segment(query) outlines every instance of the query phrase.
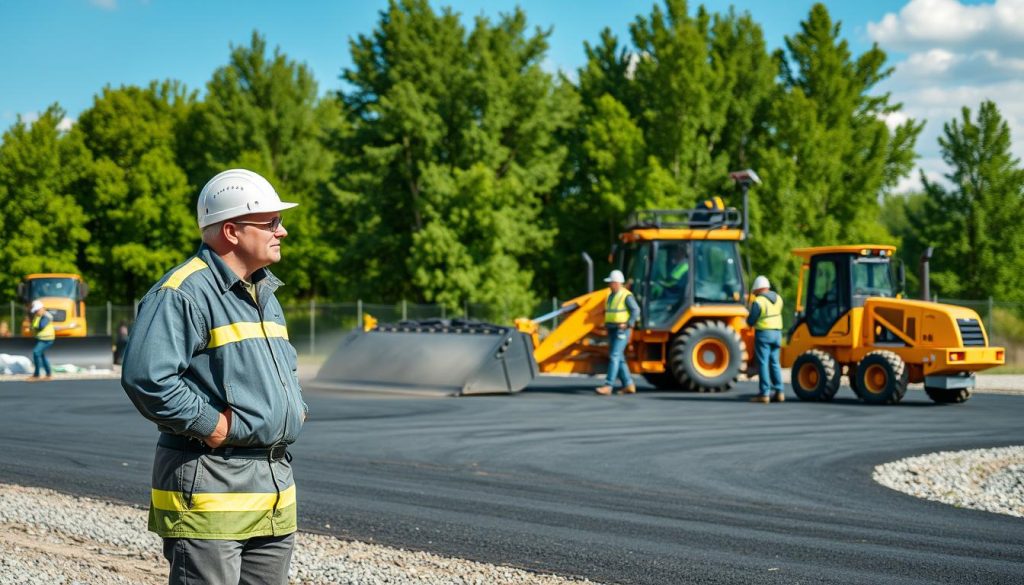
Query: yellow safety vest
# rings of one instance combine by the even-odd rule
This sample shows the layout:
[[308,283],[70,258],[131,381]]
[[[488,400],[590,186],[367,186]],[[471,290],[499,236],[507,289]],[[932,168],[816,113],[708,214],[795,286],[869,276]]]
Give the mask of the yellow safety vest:
[[782,316],[783,302],[781,295],[777,295],[777,300],[773,303],[765,295],[759,295],[755,298],[754,302],[759,305],[761,312],[758,320],[754,326],[756,330],[781,330],[783,326]]
[[605,324],[616,324],[628,323],[629,319],[629,312],[626,301],[632,294],[629,290],[623,287],[616,293],[610,293],[606,302],[605,311]]
[[40,329],[40,323],[42,319],[42,316],[35,316],[32,322],[32,329],[36,331],[35,339],[42,341],[51,341],[55,339],[55,328],[54,330],[52,315],[46,326]]

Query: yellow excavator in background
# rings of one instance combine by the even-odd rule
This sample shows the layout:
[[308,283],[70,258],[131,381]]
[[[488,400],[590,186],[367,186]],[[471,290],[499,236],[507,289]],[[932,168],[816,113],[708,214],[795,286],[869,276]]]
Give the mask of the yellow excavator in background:
[[845,370],[853,390],[867,404],[895,404],[903,398],[909,383],[923,383],[927,395],[937,403],[963,402],[968,400],[975,385],[974,372],[1001,365],[1005,362],[1005,348],[991,346],[982,322],[976,312],[967,308],[931,302],[898,298],[890,263],[896,247],[881,245],[849,245],[795,249],[793,253],[803,259],[796,302],[797,318],[782,349],[782,366],[792,367],[792,388],[800,399],[814,401],[830,401],[839,389],[841,376]]
[[[680,388],[699,391],[722,391],[731,388],[745,370],[753,333],[746,328],[746,288],[740,261],[739,242],[745,238],[748,187],[761,181],[753,170],[730,174],[742,191],[745,211],[725,207],[720,198],[713,198],[697,209],[644,211],[635,214],[622,234],[615,254],[629,286],[641,307],[641,317],[625,353],[631,372],[642,374],[658,388]],[[604,305],[609,291],[601,288],[565,302],[558,310],[534,319],[518,319],[514,327],[450,320],[440,320],[382,324],[346,336],[318,373],[316,384],[354,389],[429,390],[449,394],[515,392],[526,386],[537,374],[600,373],[607,368],[608,348],[604,324]],[[558,326],[542,337],[541,326],[560,317]]]

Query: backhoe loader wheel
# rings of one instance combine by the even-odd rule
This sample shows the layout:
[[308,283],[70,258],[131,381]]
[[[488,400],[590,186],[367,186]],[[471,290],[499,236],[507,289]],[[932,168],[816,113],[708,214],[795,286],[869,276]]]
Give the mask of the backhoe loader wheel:
[[956,388],[952,389],[936,388],[925,386],[925,390],[928,396],[936,403],[963,403],[970,399],[971,395],[971,390],[966,388]]
[[746,367],[747,356],[741,338],[737,332],[721,321],[703,321],[687,327],[672,343],[669,360],[672,372],[683,389],[702,392],[719,392],[729,390],[734,386],[738,376]]
[[856,382],[852,385],[857,394],[865,403],[874,404],[897,404],[906,393],[908,381],[908,372],[904,362],[899,356],[892,352],[886,351],[874,351],[867,354],[857,366],[855,374]]
[[795,361],[792,367],[791,384],[795,393],[801,400],[810,401],[831,401],[839,389],[841,376],[839,366],[831,355],[821,350],[810,350],[800,355]]

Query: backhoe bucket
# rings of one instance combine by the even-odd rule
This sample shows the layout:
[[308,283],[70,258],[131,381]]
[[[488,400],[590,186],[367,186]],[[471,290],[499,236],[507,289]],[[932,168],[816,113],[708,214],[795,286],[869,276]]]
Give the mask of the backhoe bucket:
[[[70,364],[83,369],[112,369],[113,363],[113,342],[111,336],[86,336],[84,337],[57,337],[53,345],[46,352],[46,356],[52,367]],[[0,339],[0,353],[24,356],[31,360],[36,339],[28,337],[8,337]]]
[[405,393],[430,392],[446,395],[458,395],[519,392],[539,374],[530,338],[513,328],[477,322],[433,320],[379,326],[369,332],[357,331],[346,336],[320,370],[314,381],[315,386],[353,390],[386,391]]

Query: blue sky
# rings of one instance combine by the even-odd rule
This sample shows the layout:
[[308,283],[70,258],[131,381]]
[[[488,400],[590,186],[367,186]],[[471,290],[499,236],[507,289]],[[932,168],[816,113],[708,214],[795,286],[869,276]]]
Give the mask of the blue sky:
[[[226,63],[230,44],[246,44],[253,30],[263,32],[271,46],[278,46],[291,58],[309,64],[324,92],[340,88],[339,74],[349,63],[348,40],[373,29],[386,0],[296,2],[199,0],[0,0],[0,78],[5,81],[0,97],[0,126],[9,127],[19,114],[28,120],[52,102],[60,102],[72,120],[91,104],[93,96],[105,85],[146,84],[151,80],[171,78],[183,81],[189,88],[201,90],[215,68]],[[885,87],[906,104],[909,115],[930,120],[920,148],[923,168],[932,175],[941,171],[934,142],[942,123],[952,117],[961,104],[976,107],[982,96],[994,98],[1013,124],[1018,145],[1024,141],[1024,0],[960,1],[956,0],[844,1],[826,3],[856,53],[877,41],[887,50],[898,71]],[[572,71],[583,63],[583,41],[595,42],[604,26],[626,39],[629,24],[637,14],[648,14],[655,0],[598,0],[573,2],[553,0],[452,0],[431,2],[434,7],[449,6],[468,20],[480,13],[491,17],[521,5],[532,24],[553,29],[547,67]],[[813,1],[744,0],[704,2],[712,11],[726,11],[730,5],[749,13],[763,26],[769,46],[781,46],[784,36],[797,32]]]

